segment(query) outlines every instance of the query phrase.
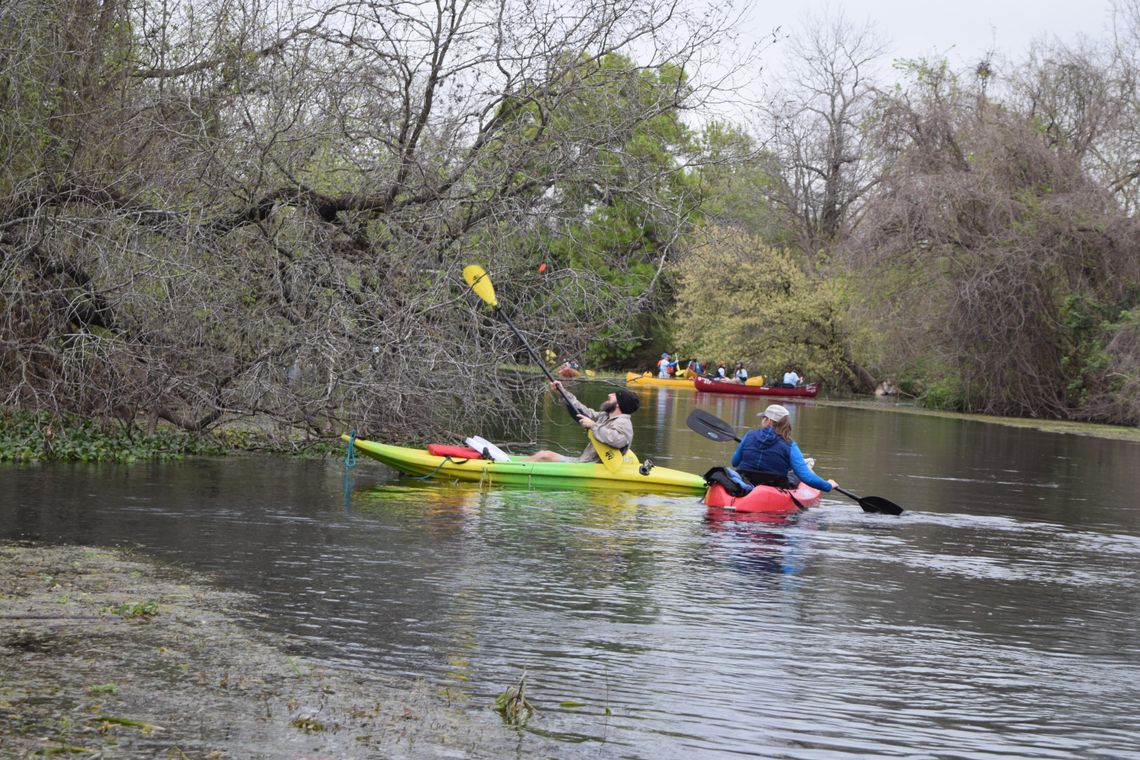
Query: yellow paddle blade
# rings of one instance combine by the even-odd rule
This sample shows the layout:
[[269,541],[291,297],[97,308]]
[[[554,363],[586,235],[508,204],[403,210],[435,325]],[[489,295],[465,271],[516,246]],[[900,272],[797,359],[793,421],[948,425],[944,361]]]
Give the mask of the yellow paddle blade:
[[497,301],[491,280],[484,269],[478,265],[473,264],[465,267],[463,271],[464,278],[467,283],[484,302],[493,307],[497,307]]
[[598,440],[595,436],[592,430],[588,430],[588,436],[590,441],[606,469],[610,472],[616,472],[621,469],[623,462],[622,452],[618,449],[610,446]]

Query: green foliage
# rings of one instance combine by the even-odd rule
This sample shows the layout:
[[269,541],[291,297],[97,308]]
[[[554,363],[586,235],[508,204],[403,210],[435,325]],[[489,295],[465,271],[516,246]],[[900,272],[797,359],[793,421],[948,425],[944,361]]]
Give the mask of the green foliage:
[[1065,297],[1060,309],[1060,320],[1064,330],[1066,349],[1061,361],[1061,368],[1066,380],[1066,387],[1070,394],[1071,403],[1078,406],[1087,401],[1090,384],[1103,374],[1110,361],[1106,346],[1112,332],[1112,309],[1091,296],[1072,294]]
[[696,174],[699,184],[701,203],[698,216],[701,220],[715,225],[733,227],[761,237],[767,244],[777,247],[790,245],[793,231],[782,227],[777,213],[768,200],[779,186],[779,168],[776,156],[758,148],[753,138],[737,125],[714,121],[705,127],[698,138],[698,167]]
[[954,380],[938,380],[927,385],[917,400],[918,404],[927,408],[948,411],[963,411],[965,407],[963,396],[959,383]]
[[[677,227],[694,212],[699,180],[682,169],[677,157],[693,152],[693,135],[680,118],[678,106],[688,92],[685,73],[677,67],[641,68],[623,55],[610,54],[598,59],[582,58],[581,64],[566,68],[567,94],[552,110],[542,111],[536,103],[512,104],[519,141],[546,140],[554,154],[565,150],[568,144],[591,157],[581,174],[569,173],[557,182],[551,195],[557,208],[547,227],[523,245],[541,254],[555,269],[587,272],[598,276],[617,298],[634,307],[611,315],[612,324],[588,346],[588,361],[597,366],[624,366],[655,350],[668,331],[666,316],[673,298],[669,276],[659,271],[661,262],[674,251]],[[550,167],[535,164],[529,170],[541,177]],[[502,251],[502,239],[498,239],[494,249]]]
[[809,377],[833,377],[845,372],[846,336],[837,283],[813,280],[804,272],[792,251],[765,247],[756,236],[711,227],[697,239],[692,255],[681,264],[676,311],[678,347],[684,355],[695,355],[707,361],[744,362],[751,372],[773,375],[791,363]]
[[103,423],[70,415],[57,416],[47,412],[20,412],[0,411],[0,461],[41,461],[128,462],[139,460],[176,460],[188,455],[223,454],[226,450],[214,441],[163,427],[151,435],[140,434],[121,424]]

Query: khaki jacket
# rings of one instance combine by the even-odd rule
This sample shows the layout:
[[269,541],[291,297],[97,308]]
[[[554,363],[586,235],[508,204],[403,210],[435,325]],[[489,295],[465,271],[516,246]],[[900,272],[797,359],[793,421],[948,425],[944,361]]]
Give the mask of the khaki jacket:
[[[630,415],[622,414],[612,417],[607,412],[591,409],[582,404],[572,393],[563,388],[564,392],[579,413],[595,421],[596,425],[593,429],[594,436],[599,441],[620,450],[624,453],[628,450],[632,443],[634,433]],[[591,462],[600,463],[601,460],[591,442],[578,458],[578,462]]]

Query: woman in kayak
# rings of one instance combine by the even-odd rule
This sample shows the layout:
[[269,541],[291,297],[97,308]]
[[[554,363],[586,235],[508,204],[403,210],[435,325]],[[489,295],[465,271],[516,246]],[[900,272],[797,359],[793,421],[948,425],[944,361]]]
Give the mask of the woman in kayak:
[[[639,396],[628,390],[621,389],[609,394],[607,401],[603,403],[600,410],[591,410],[579,401],[574,395],[562,388],[562,383],[555,381],[550,387],[556,391],[561,390],[570,401],[578,413],[578,420],[582,427],[592,430],[596,439],[602,443],[620,450],[624,454],[631,446],[634,433],[630,415],[638,409],[640,404]],[[526,458],[524,461],[601,463],[601,460],[594,446],[590,443],[579,457],[573,458],[548,450],[541,450]]]
[[741,441],[733,455],[731,462],[741,475],[755,485],[775,485],[779,487],[794,486],[796,481],[801,481],[818,490],[828,492],[838,484],[833,480],[824,480],[813,472],[793,438],[788,408],[774,403],[761,412],[761,426],[748,432]]

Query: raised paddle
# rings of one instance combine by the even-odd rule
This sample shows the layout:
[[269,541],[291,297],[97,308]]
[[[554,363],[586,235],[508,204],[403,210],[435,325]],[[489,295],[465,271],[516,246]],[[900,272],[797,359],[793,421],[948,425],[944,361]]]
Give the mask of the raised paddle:
[[[712,440],[720,442],[741,440],[736,434],[735,429],[727,422],[701,409],[694,409],[687,418],[687,425],[696,432]],[[885,498],[873,496],[869,497],[860,497],[855,494],[836,486],[834,489],[856,501],[865,512],[899,515],[904,511],[901,507]]]
[[[490,278],[481,266],[472,264],[465,267],[463,271],[464,279],[480,299],[493,308],[495,314],[500,317],[511,329],[552,384],[557,382],[538,354],[498,304]],[[623,456],[621,451],[598,440],[592,430],[588,430],[588,437],[603,464],[609,472],[615,472],[620,469],[623,463]],[[565,407],[573,419],[577,422],[580,415],[559,382],[556,387],[563,400]]]

